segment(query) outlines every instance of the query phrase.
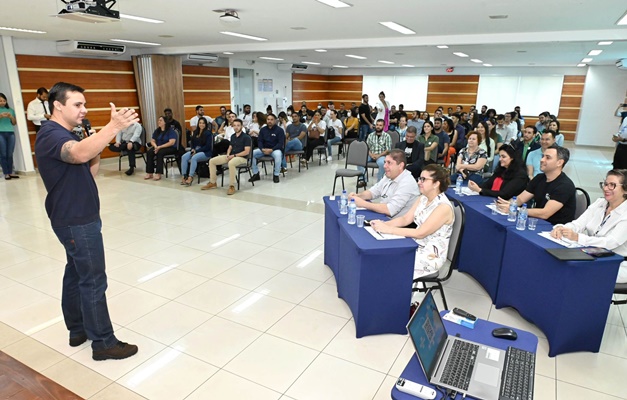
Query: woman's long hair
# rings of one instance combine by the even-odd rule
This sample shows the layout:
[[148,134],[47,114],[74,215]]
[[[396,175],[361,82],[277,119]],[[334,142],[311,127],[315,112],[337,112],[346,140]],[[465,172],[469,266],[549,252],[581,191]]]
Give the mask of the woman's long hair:
[[[200,140],[200,145],[203,146],[206,144],[207,136],[207,132],[209,124],[206,118],[204,117],[200,117],[197,122],[197,126],[193,133],[193,138],[199,138]],[[201,124],[199,124],[201,120],[205,122],[205,128],[201,130],[199,126]]]
[[6,96],[2,93],[0,93],[0,98],[3,98],[5,101],[6,102],[5,107],[6,109],[10,109],[10,108],[8,104],[8,100]]
[[503,144],[497,151],[505,151],[512,160],[508,168],[504,168],[499,164],[494,173],[495,176],[500,176],[504,179],[514,175],[520,170],[524,170],[525,167],[521,159],[518,158],[518,154],[514,148],[511,144]]

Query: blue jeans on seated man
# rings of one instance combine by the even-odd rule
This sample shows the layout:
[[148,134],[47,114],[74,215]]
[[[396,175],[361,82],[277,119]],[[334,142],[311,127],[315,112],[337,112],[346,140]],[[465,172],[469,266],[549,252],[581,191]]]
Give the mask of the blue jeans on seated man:
[[[382,179],[385,173],[384,168],[385,156],[383,156],[379,157],[376,161],[369,156],[368,157],[368,161],[366,162],[376,162],[379,168],[378,169],[377,179],[378,181]],[[365,168],[361,167],[357,167],[360,171],[364,172],[364,177],[366,182],[368,182],[368,174]]]
[[[273,175],[278,177],[280,173],[282,154],[281,150],[274,150],[269,156],[273,157],[274,161],[274,168]],[[254,161],[252,164],[252,170],[253,174],[259,173],[257,159],[265,155],[260,148],[258,148],[253,151],[253,155]]]
[[[188,176],[193,177],[196,171],[198,162],[208,161],[211,157],[206,156],[204,152],[194,153],[196,154],[192,155],[190,150],[182,156],[181,161],[181,172],[184,177]],[[188,174],[188,163],[190,163],[189,171],[189,175]]]
[[92,350],[101,350],[110,348],[117,344],[118,340],[115,336],[109,315],[105,293],[107,288],[107,278],[105,270],[105,255],[101,231],[102,224],[100,219],[85,225],[70,226],[59,228],[52,228],[65,249],[67,262],[63,279],[62,300],[62,310],[66,326],[70,333],[70,339],[86,334],[88,338],[92,340]]
[[[297,138],[295,138],[288,141],[285,148],[285,152],[286,154],[291,151],[299,151],[303,150],[302,142]],[[281,167],[286,168],[287,166],[287,162],[285,157],[284,156],[281,163]]]
[[[341,142],[342,138],[338,136],[336,136],[336,137],[327,141],[328,153],[329,156],[332,156],[332,148],[333,144],[335,144],[339,142]],[[341,144],[340,145],[341,147]]]

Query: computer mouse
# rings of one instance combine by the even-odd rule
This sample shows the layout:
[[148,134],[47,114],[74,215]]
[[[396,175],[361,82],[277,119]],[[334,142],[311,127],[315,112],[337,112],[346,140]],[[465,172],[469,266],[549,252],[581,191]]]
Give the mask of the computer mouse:
[[492,335],[495,337],[510,340],[516,340],[517,338],[517,334],[513,329],[509,328],[501,327],[503,328],[497,328],[492,331]]

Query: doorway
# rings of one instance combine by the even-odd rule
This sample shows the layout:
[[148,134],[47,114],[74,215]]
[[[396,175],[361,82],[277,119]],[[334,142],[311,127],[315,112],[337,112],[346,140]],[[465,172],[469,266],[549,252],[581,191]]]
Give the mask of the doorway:
[[234,90],[233,103],[234,110],[238,116],[242,113],[244,104],[249,104],[254,111],[254,70],[252,69],[233,68],[233,86]]

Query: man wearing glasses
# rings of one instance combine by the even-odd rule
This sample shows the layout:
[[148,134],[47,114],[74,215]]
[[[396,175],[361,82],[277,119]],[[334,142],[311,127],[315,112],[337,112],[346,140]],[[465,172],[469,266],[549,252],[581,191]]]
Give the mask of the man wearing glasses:
[[[394,218],[402,215],[409,211],[413,205],[415,200],[420,194],[415,180],[411,173],[405,169],[407,163],[405,153],[401,150],[397,149],[393,149],[385,156],[384,167],[385,176],[381,179],[370,189],[358,194],[350,192],[349,199],[354,199],[357,207],[362,207]],[[380,202],[370,202],[369,200],[380,199]]]

